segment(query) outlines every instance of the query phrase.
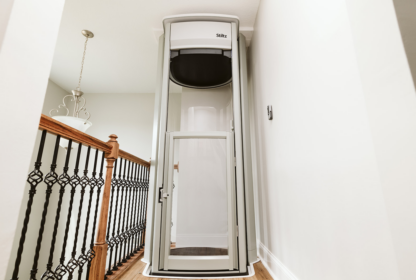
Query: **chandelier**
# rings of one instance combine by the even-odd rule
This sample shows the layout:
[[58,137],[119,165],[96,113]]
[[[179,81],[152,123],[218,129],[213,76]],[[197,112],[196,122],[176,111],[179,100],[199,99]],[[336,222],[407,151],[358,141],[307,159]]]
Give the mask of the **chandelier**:
[[[49,113],[52,118],[56,120],[83,132],[84,132],[93,124],[89,121],[90,113],[86,111],[86,99],[83,97],[84,93],[80,90],[81,83],[84,63],[88,40],[89,39],[94,37],[94,35],[91,31],[87,30],[82,30],[82,35],[86,37],[84,45],[84,50],[82,59],[81,63],[81,67],[78,85],[75,90],[72,90],[72,95],[67,95],[63,97],[62,104],[58,105],[58,109],[52,109]],[[66,108],[66,115],[56,116],[52,116],[53,112],[57,113],[62,108]],[[70,110],[67,105],[66,100],[68,98],[70,98],[69,102],[74,102],[73,106],[72,115],[70,117]],[[66,148],[68,147],[68,140],[64,139],[60,139],[60,146]],[[80,117],[81,113],[85,117],[83,118]]]

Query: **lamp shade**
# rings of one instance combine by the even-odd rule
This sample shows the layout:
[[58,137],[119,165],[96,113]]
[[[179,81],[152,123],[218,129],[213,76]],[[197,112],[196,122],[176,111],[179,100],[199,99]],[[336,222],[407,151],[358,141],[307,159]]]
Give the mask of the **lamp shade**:
[[[92,123],[89,121],[81,118],[69,116],[54,116],[52,118],[73,128],[85,133],[86,132],[88,128],[92,126]],[[61,139],[60,142],[60,146],[66,149],[68,148],[68,143],[70,142],[66,139]]]

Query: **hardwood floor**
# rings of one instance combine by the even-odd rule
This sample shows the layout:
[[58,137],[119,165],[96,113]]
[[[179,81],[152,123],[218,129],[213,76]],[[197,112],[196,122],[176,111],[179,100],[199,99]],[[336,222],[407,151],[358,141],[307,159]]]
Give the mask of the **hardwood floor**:
[[124,274],[126,273],[138,263],[143,257],[144,253],[144,249],[142,249],[129,259],[128,259],[126,263],[123,263],[122,267],[118,268],[120,269],[116,271],[113,271],[111,275],[106,275],[105,279],[108,280],[118,280],[122,278],[123,278]]
[[[117,279],[122,280],[171,280],[167,278],[159,278],[147,277],[142,274],[145,267],[147,264],[141,261],[138,261],[127,270],[122,276]],[[261,262],[254,263],[255,275],[247,278],[229,278],[229,280],[273,280],[273,279],[268,272]],[[222,280],[221,278],[213,280]],[[181,278],[176,278],[179,279]]]

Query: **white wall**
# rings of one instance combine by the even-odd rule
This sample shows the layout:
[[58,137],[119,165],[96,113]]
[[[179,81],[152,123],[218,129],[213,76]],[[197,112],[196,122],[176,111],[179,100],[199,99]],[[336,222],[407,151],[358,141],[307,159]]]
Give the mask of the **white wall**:
[[[147,161],[150,159],[153,122],[154,93],[142,94],[117,94],[85,93],[84,96],[87,100],[86,107],[91,116],[90,120],[93,125],[85,132],[103,141],[108,141],[111,134],[117,134],[118,140],[121,149],[141,158]],[[49,111],[58,107],[62,102],[62,96],[53,101],[51,95],[47,103],[45,99],[45,101],[43,113],[49,116]],[[50,80],[48,87],[57,91],[61,90],[66,94],[72,94],[67,92]],[[67,102],[71,99],[65,99],[72,116],[73,102]],[[58,113],[53,112],[53,115],[59,115],[66,114],[65,109],[60,109]],[[178,95],[180,99],[180,94],[173,94],[173,101]],[[81,113],[80,117],[85,117]]]
[[[414,146],[416,142],[413,123],[416,110],[409,69],[407,67],[391,0],[374,1],[344,0],[305,0],[281,1],[263,0],[260,5],[251,45],[249,63],[255,123],[259,204],[259,253],[276,279],[341,280],[369,280],[416,279],[411,267],[415,260],[413,247],[416,243],[414,229],[414,200]],[[267,120],[266,105],[273,105],[274,121]]]
[[[400,279],[405,280],[416,279],[416,225],[416,102],[415,91],[401,37],[393,4],[391,0],[348,0],[347,4],[362,85],[374,146],[381,185],[383,190],[387,213]],[[415,55],[408,51],[409,61],[415,67]],[[408,6],[411,11],[416,11]],[[373,12],[369,13],[370,8]]]
[[[68,92],[55,83],[51,80],[48,80],[48,84],[47,87],[43,104],[42,113],[48,116],[50,116],[49,112],[53,109],[58,109],[59,104],[62,104],[63,99],[66,95],[70,95],[72,94]],[[61,114],[65,113],[65,109],[60,109],[59,113],[55,112],[54,110],[53,115]]]
[[[0,6],[2,8],[0,25],[0,93],[3,99],[0,105],[0,116],[3,120],[0,125],[2,133],[1,145],[3,148],[0,169],[3,173],[0,177],[0,185],[2,194],[0,198],[0,224],[2,228],[0,232],[0,280],[5,277],[8,262],[12,247],[12,241],[16,233],[19,212],[24,192],[24,188],[35,139],[52,60],[54,47],[56,41],[64,0],[31,1],[27,0],[15,0],[12,7],[10,1],[3,2]],[[4,20],[5,16],[9,20]]]
[[87,104],[86,108],[91,114],[90,121],[94,124],[88,129],[87,133],[101,140],[105,141],[109,141],[109,135],[114,134],[118,136],[118,141],[121,149],[141,158],[147,161],[150,161],[151,151],[151,146],[153,127],[154,93],[144,94],[103,94],[99,93],[93,94],[89,93],[85,93]]

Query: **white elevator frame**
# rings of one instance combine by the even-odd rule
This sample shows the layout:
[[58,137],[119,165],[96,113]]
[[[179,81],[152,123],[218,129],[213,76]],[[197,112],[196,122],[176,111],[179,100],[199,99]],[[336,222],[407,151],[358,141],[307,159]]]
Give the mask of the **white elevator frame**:
[[[236,244],[236,230],[237,226],[235,216],[234,166],[233,134],[231,132],[219,131],[202,131],[198,132],[186,131],[180,132],[166,132],[166,150],[170,154],[166,155],[165,166],[164,186],[166,186],[166,197],[162,197],[165,208],[162,214],[162,228],[161,240],[164,239],[161,243],[160,249],[161,255],[164,255],[163,265],[164,269],[187,270],[191,270],[190,264],[193,270],[233,270],[237,268],[237,262],[236,255],[237,251]],[[228,238],[228,256],[170,256],[170,239],[171,241],[170,224],[172,211],[174,158],[174,139],[224,139],[226,142],[226,148],[227,152],[226,157],[227,174],[226,179],[227,190]]]
[[[162,223],[160,221],[162,212],[161,205],[158,201],[159,189],[163,188],[164,176],[165,153],[168,109],[170,62],[170,28],[172,23],[191,21],[206,21],[227,22],[231,24],[232,30],[232,82],[234,131],[236,166],[236,194],[238,229],[238,271],[229,271],[229,273],[238,273],[243,274],[247,273],[247,263],[256,261],[256,244],[254,214],[253,189],[252,179],[248,100],[247,86],[246,49],[244,36],[238,33],[239,27],[239,18],[234,16],[211,14],[189,14],[168,17],[163,20],[164,33],[159,40],[159,56],[155,105],[152,156],[149,183],[149,198],[147,221],[146,247],[144,260],[151,263],[151,271],[155,274],[194,274],[196,273],[183,271],[179,272],[161,270],[159,256],[160,246],[159,242]],[[214,271],[207,271],[202,274],[219,274]],[[240,56],[243,61],[240,66]],[[228,272],[221,272],[222,275]]]

